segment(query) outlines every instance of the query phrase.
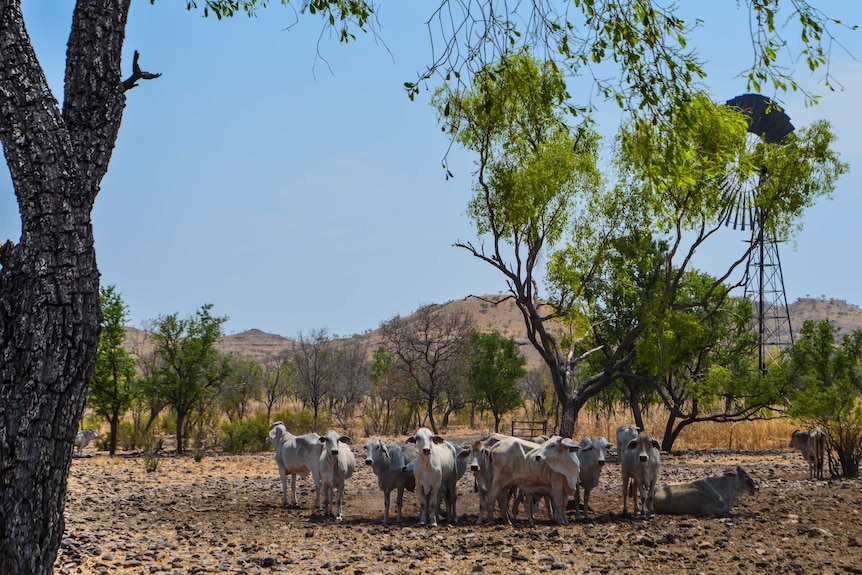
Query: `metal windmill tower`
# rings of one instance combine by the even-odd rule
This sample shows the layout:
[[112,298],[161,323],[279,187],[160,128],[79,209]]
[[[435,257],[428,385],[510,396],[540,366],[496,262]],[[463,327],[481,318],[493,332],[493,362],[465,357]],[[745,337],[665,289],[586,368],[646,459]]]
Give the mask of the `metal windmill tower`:
[[[730,170],[723,184],[726,203],[723,219],[726,226],[750,232],[754,248],[750,253],[745,272],[745,297],[751,299],[754,306],[759,348],[759,370],[764,374],[768,366],[776,362],[779,354],[784,348],[793,343],[793,336],[778,249],[779,240],[763,224],[764,210],[756,204],[756,199],[761,179],[769,176],[763,172],[751,177],[745,177]],[[794,129],[787,114],[767,98],[758,94],[744,94],[727,101],[727,105],[738,109],[748,117],[749,146],[765,143],[769,145],[780,145]]]

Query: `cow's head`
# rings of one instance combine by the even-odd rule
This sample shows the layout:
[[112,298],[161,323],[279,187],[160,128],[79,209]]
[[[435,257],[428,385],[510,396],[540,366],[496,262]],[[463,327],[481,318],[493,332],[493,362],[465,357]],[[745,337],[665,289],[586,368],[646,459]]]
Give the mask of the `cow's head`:
[[339,451],[339,443],[350,444],[352,441],[350,437],[341,435],[330,429],[324,436],[319,437],[319,442],[323,445],[323,449],[335,455],[337,455]]
[[386,444],[379,438],[375,437],[376,438],[369,439],[366,445],[366,456],[365,461],[366,465],[373,465],[374,461],[388,461],[390,457]]
[[658,442],[650,435],[646,432],[641,431],[637,438],[630,440],[627,446],[628,450],[636,451],[641,462],[647,462],[650,458],[650,450],[655,450],[656,455],[660,448]]
[[423,455],[430,455],[433,444],[440,444],[444,442],[444,438],[438,435],[433,434],[429,429],[423,427],[423,428],[418,429],[414,435],[407,438],[407,443],[415,443],[417,448],[420,450]]

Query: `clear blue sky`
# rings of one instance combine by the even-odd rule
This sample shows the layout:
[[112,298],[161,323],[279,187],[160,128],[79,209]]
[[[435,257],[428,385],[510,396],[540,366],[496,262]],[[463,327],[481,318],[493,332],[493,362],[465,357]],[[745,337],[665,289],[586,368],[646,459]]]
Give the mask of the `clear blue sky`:
[[[163,75],[130,91],[117,146],[93,214],[97,253],[103,284],[115,284],[129,308],[131,326],[170,312],[189,315],[205,303],[212,303],[216,314],[229,316],[228,334],[255,328],[289,337],[318,328],[343,336],[374,329],[395,314],[408,314],[424,303],[441,303],[473,294],[505,292],[504,278],[451,243],[476,237],[464,212],[472,181],[472,158],[456,150],[449,159],[455,178],[446,182],[440,165],[448,143],[438,128],[426,92],[411,103],[402,89],[431,59],[425,22],[436,3],[414,1],[384,2],[379,12],[381,42],[368,35],[346,46],[321,35],[321,20],[275,5],[257,17],[219,21],[184,10],[185,1],[134,1],[130,14],[123,72],[130,72],[133,49],[140,51],[142,69]],[[824,295],[862,306],[862,270],[858,262],[862,175],[862,67],[835,46],[831,71],[845,90],[831,93],[818,83],[824,71],[798,76],[804,85],[823,94],[821,105],[806,109],[798,95],[785,96],[786,109],[797,128],[822,117],[833,122],[843,160],[852,166],[831,201],[824,201],[806,214],[796,245],[782,245],[781,257],[788,299]],[[696,48],[709,62],[706,86],[716,99],[727,99],[746,92],[744,81],[734,76],[751,62],[746,19],[732,0],[696,3],[707,26],[696,37]],[[72,0],[24,0],[27,25],[53,90],[61,99],[66,42],[71,20]],[[7,171],[0,173],[0,240],[17,239],[21,228]],[[862,4],[835,0],[818,4],[849,23],[862,24]],[[728,230],[727,242],[704,255],[718,263],[739,247],[743,238]],[[862,58],[862,30],[840,36],[855,57]],[[602,132],[614,133],[620,114],[612,110],[600,117]]]

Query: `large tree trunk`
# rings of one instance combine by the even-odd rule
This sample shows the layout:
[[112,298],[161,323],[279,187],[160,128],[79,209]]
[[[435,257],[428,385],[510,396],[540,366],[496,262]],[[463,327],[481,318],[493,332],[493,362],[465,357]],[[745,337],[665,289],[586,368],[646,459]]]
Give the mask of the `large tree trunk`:
[[64,505],[74,437],[82,412],[98,346],[100,322],[99,282],[90,215],[117,136],[125,99],[120,73],[120,58],[129,0],[81,0],[76,8],[67,53],[66,87],[62,114],[49,88],[25,30],[19,0],[0,0],[0,139],[18,200],[23,234],[0,270],[0,574],[51,574],[64,528]]
[[561,398],[561,415],[559,435],[565,438],[573,438],[576,430],[579,409],[574,399],[569,397]]

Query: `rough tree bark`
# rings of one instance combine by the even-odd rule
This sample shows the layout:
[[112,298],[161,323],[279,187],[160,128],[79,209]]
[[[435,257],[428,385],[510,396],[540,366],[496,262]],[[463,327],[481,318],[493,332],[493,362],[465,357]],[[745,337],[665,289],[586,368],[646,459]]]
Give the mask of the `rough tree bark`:
[[25,28],[19,0],[0,0],[0,139],[17,197],[22,227],[20,240],[5,260],[0,276],[0,572],[6,575],[51,573],[63,533],[66,484],[77,423],[82,412],[99,340],[100,320],[99,280],[90,215],[116,141],[125,101],[121,70],[121,54],[130,0],[81,0],[76,4],[68,46],[63,110],[52,95]]

